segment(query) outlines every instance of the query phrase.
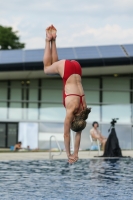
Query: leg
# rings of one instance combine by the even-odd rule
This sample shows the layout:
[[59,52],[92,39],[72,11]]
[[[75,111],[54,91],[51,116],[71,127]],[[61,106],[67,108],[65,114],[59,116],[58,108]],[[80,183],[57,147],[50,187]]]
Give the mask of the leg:
[[44,66],[50,66],[52,63],[52,54],[50,45],[52,38],[52,34],[51,27],[48,27],[46,30],[46,38],[45,49],[43,61],[44,62]]
[[73,155],[69,156],[69,163],[73,163],[77,161],[78,159],[78,153],[80,145],[81,136],[81,132],[77,132],[79,133],[76,133],[75,138],[74,151]]
[[102,142],[103,150],[104,152],[105,146],[107,139],[103,139]]
[[53,38],[51,42],[52,58],[52,63],[59,61],[58,60],[58,56],[56,46],[56,34],[57,30],[56,29],[52,24],[51,28],[52,26],[52,38]]

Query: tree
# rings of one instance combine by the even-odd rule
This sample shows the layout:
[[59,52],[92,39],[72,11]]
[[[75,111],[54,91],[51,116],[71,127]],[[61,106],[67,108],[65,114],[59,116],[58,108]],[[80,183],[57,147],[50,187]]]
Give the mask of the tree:
[[12,27],[5,27],[0,25],[0,49],[21,49],[25,47],[25,44],[24,43],[20,43],[19,39],[20,40],[19,36],[17,36],[18,31],[13,31]]

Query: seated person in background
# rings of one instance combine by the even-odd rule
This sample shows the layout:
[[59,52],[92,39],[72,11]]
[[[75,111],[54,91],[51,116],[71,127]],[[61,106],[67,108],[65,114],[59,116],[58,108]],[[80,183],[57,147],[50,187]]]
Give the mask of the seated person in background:
[[106,140],[108,139],[103,136],[102,135],[100,131],[98,129],[99,125],[98,122],[94,121],[92,124],[93,128],[90,130],[90,134],[91,134],[93,140],[97,140],[97,138],[102,145],[103,149],[104,149],[106,141],[108,141]]
[[21,149],[22,147],[21,148],[22,143],[20,142],[18,142],[14,147],[15,152],[16,151]]

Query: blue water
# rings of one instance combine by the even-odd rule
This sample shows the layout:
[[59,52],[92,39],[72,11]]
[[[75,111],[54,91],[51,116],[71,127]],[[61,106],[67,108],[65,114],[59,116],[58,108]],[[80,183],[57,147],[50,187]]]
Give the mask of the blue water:
[[129,158],[124,159],[112,159],[110,160],[98,159],[80,160],[76,163],[72,165],[67,164],[65,160],[57,160],[51,161],[47,160],[37,161],[14,161],[0,162],[0,200],[65,200],[128,200],[133,200],[133,159]]

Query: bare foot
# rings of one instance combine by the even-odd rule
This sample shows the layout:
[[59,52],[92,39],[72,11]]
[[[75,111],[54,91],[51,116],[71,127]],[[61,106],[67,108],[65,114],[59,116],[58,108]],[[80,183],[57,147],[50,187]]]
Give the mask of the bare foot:
[[57,36],[56,34],[57,32],[56,28],[52,25],[51,24],[52,34],[53,40],[55,40]]
[[51,41],[52,39],[52,29],[50,25],[46,30],[46,39],[47,41]]
[[78,159],[79,158],[73,155],[70,155],[68,158],[69,165],[70,164],[77,162]]

